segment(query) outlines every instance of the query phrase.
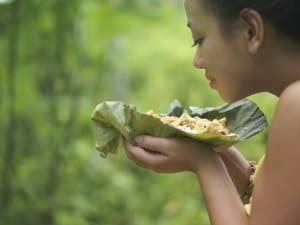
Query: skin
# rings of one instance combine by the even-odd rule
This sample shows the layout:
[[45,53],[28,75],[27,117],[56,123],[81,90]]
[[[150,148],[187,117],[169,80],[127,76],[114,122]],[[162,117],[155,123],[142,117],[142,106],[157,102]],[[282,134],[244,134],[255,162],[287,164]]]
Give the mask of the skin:
[[210,220],[212,225],[277,225],[284,224],[295,225],[299,224],[300,198],[300,179],[295,179],[295,173],[300,170],[300,121],[300,72],[300,49],[298,43],[294,43],[276,32],[275,28],[263,20],[260,14],[253,10],[244,10],[235,24],[234,29],[230,37],[224,35],[217,19],[211,11],[205,8],[201,0],[185,0],[185,8],[188,22],[194,39],[204,38],[202,43],[198,45],[193,62],[196,68],[204,69],[207,78],[212,81],[211,85],[225,101],[231,102],[261,91],[269,92],[280,97],[269,130],[268,141],[266,147],[266,157],[256,181],[252,197],[252,207],[250,216],[246,215],[238,192],[242,192],[246,186],[249,175],[247,171],[247,162],[239,152],[233,147],[219,154],[203,143],[187,138],[162,138],[143,135],[136,138],[137,145],[132,145],[124,139],[124,145],[127,156],[139,166],[158,172],[171,173],[185,171],[189,171],[195,174],[198,180],[205,199]]

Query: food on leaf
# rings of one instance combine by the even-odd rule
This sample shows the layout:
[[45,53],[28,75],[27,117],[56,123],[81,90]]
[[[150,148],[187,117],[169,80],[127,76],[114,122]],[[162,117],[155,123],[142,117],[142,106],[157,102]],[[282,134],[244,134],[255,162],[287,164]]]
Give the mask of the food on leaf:
[[226,117],[219,119],[208,120],[208,119],[197,117],[199,116],[192,117],[185,112],[180,117],[172,116],[158,116],[163,123],[168,124],[175,127],[187,132],[202,133],[207,133],[219,135],[229,135],[229,132],[225,125],[226,125]]
[[163,114],[156,114],[152,111],[147,113],[141,112],[137,110],[136,106],[118,101],[106,101],[98,104],[92,114],[93,130],[96,142],[95,145],[97,150],[105,156],[110,153],[116,153],[122,136],[133,143],[136,136],[144,134],[160,137],[181,136],[189,137],[208,144],[217,151],[221,150],[250,137],[262,131],[267,125],[267,121],[264,115],[254,102],[244,99],[233,103],[226,104],[216,107],[208,107],[202,108],[192,106],[185,108],[176,100],[171,103],[167,113]]

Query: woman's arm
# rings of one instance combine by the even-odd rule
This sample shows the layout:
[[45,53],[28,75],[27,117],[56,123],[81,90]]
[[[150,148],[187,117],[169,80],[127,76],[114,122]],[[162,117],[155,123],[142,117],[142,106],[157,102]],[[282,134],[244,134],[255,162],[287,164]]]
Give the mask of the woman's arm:
[[220,156],[211,151],[207,153],[212,155],[200,161],[196,170],[196,174],[204,197],[208,212],[209,217],[212,225],[245,225],[249,223],[249,221],[244,209],[244,206],[235,187],[229,174],[226,169],[223,161]]
[[222,163],[212,157],[200,162],[199,166],[196,173],[204,195],[211,221],[213,225],[238,225],[242,224],[257,225],[278,225],[280,224],[299,225],[300,197],[300,180],[297,175],[300,170],[300,106],[299,102],[300,96],[300,82],[296,82],[288,87],[281,96],[270,129],[268,139],[266,157],[257,175],[252,198],[251,214],[248,218],[244,220],[240,213],[240,207],[236,196],[227,183],[230,179],[226,178],[226,174],[222,168]]
[[253,195],[251,214],[251,224],[264,225],[283,224],[296,225],[300,224],[300,181],[299,177],[300,165],[300,106],[299,102],[300,96],[300,80],[287,87],[281,95],[269,132],[266,156],[263,164],[256,179]]
[[298,176],[300,169],[300,106],[299,102],[300,96],[300,80],[286,89],[281,97],[270,128],[268,140],[266,156],[264,162],[259,171],[253,191],[251,213],[249,217],[246,214],[238,193],[227,170],[221,157],[214,151],[207,146],[196,141],[186,138],[160,138],[148,136],[142,136],[137,142],[139,146],[134,146],[125,141],[125,148],[129,158],[133,159],[138,165],[148,168],[158,172],[168,172],[191,171],[196,174],[203,193],[212,225],[278,225],[282,224],[299,225],[300,199],[300,180]]
[[220,152],[219,154],[224,163],[231,178],[237,190],[240,194],[244,193],[248,186],[251,173],[248,169],[249,167],[249,163],[241,153],[233,146],[227,149]]
[[157,172],[168,172],[191,171],[197,175],[205,200],[212,225],[244,225],[248,224],[248,218],[245,212],[243,204],[227,170],[219,154],[206,145],[194,140],[187,138],[161,138],[142,135],[136,142],[139,144],[135,146],[127,142],[124,143],[126,152],[129,158],[135,161],[137,165],[151,169]]

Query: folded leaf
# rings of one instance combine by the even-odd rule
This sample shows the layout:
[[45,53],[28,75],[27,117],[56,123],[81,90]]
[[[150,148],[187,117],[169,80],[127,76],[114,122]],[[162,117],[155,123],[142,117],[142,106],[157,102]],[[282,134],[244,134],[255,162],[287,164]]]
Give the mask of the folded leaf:
[[177,116],[178,117],[185,111],[193,117],[197,116],[211,120],[226,117],[227,121],[226,127],[231,134],[227,135],[204,133],[196,133],[183,130],[162,122],[158,117],[141,112],[139,112],[135,106],[118,101],[106,101],[97,105],[92,115],[92,119],[93,123],[92,127],[96,141],[96,149],[105,155],[109,153],[116,153],[122,136],[134,143],[134,137],[142,134],[146,134],[160,137],[179,136],[186,136],[206,143],[217,149],[222,149],[218,147],[227,147],[245,139],[261,131],[267,126],[267,122],[265,116],[255,104],[247,99],[244,99],[239,101],[217,107],[212,107],[202,108],[190,106],[185,110],[177,99],[171,103],[167,113],[159,115]]

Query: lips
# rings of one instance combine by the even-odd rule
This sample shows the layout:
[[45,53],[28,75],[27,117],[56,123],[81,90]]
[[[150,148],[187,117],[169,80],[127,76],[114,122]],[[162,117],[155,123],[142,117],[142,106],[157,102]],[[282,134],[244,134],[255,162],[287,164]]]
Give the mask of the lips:
[[207,79],[208,79],[210,83],[210,87],[213,88],[214,88],[216,83],[216,79],[206,74],[205,75]]
[[212,77],[206,74],[205,73],[206,78],[210,81],[215,81],[215,78]]
[[210,81],[210,87],[215,89],[216,85],[216,81],[217,80],[213,79],[208,80]]
[[206,78],[209,80],[213,80],[213,78],[209,75],[207,74],[209,73],[205,73]]

